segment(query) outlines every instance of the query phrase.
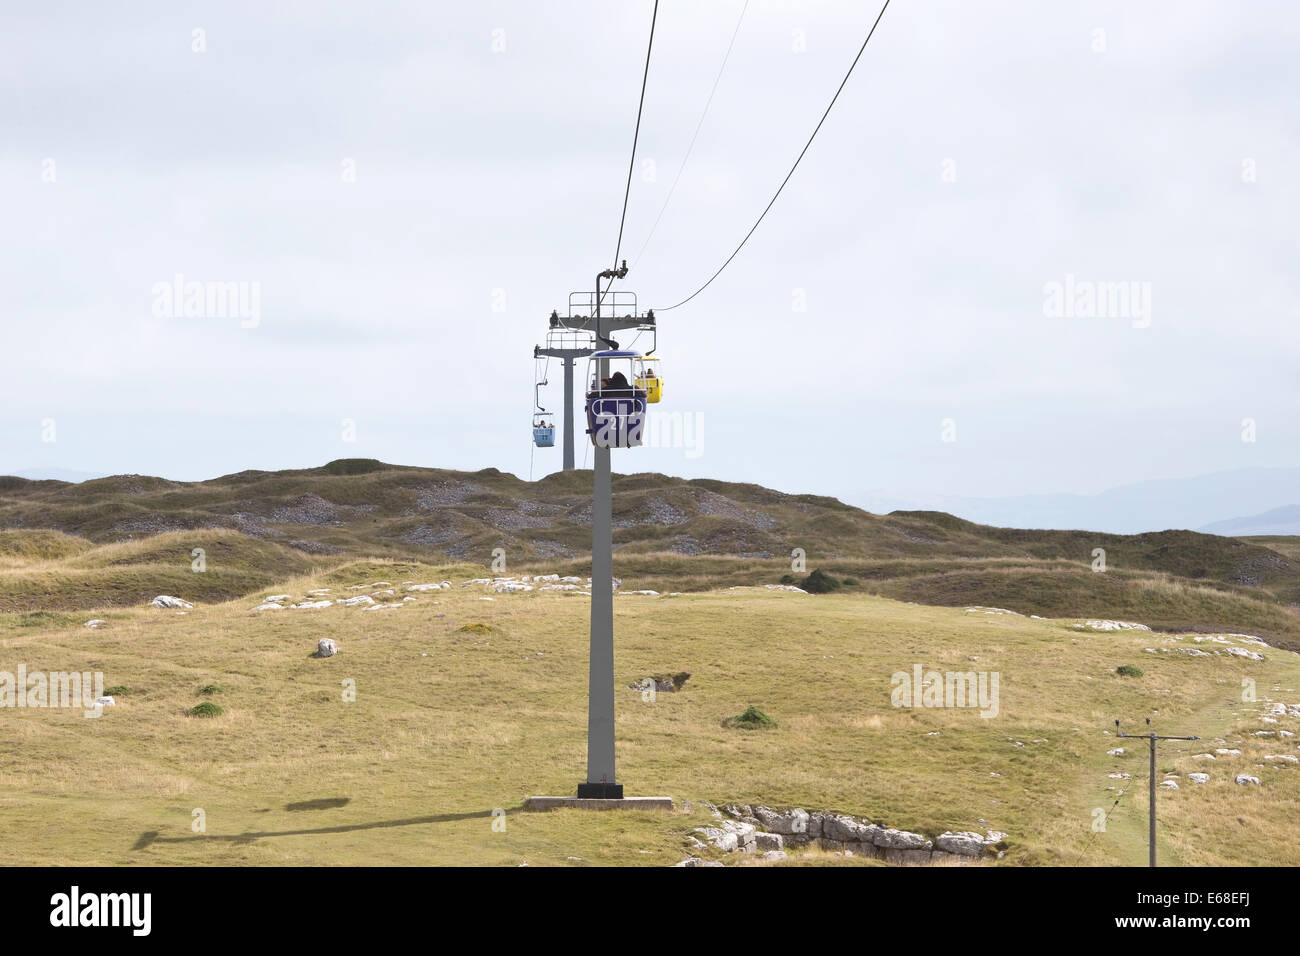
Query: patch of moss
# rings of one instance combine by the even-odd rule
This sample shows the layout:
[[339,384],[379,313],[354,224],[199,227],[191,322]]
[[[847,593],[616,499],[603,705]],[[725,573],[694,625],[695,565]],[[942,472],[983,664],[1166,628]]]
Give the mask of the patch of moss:
[[754,705],[751,705],[740,715],[723,720],[723,726],[745,729],[762,729],[778,726],[775,721]]
[[214,717],[219,716],[224,712],[222,708],[214,702],[210,701],[205,701],[186,711],[188,715],[196,717]]
[[1136,677],[1143,677],[1143,671],[1139,668],[1133,665],[1127,664],[1117,666],[1116,673],[1121,676]]
[[491,634],[495,629],[490,625],[483,623],[470,623],[457,628],[457,632],[481,635]]

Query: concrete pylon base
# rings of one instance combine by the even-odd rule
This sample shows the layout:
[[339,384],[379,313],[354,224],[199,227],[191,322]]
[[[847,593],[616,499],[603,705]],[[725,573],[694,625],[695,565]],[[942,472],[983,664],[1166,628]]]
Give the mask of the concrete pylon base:
[[563,808],[570,808],[596,810],[659,810],[670,811],[674,808],[672,798],[664,796],[652,797],[598,798],[584,798],[565,796],[535,796],[527,799],[524,807],[525,811],[545,811]]

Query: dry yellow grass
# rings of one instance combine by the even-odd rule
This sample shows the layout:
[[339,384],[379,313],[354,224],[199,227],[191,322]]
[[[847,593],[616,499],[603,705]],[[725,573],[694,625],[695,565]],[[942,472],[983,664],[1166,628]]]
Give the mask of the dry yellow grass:
[[[0,670],[101,670],[107,685],[128,688],[99,720],[66,710],[0,710],[0,826],[10,863],[143,864],[670,864],[685,856],[689,832],[708,820],[699,803],[751,802],[841,810],[932,835],[947,829],[999,829],[1011,835],[1006,864],[1139,864],[1145,861],[1145,781],[1123,798],[1103,833],[1092,832],[1093,812],[1115,801],[1113,770],[1145,775],[1145,750],[1108,758],[1115,716],[1136,731],[1148,715],[1163,732],[1199,734],[1203,742],[1162,745],[1159,767],[1179,772],[1180,791],[1160,792],[1162,863],[1300,864],[1293,828],[1300,791],[1300,769],[1262,756],[1297,752],[1295,738],[1249,736],[1256,730],[1300,730],[1300,718],[1262,723],[1259,703],[1242,703],[1241,678],[1254,678],[1260,697],[1300,704],[1300,657],[1264,648],[1265,661],[1143,651],[1181,643],[1147,632],[1085,633],[1066,623],[917,606],[861,595],[811,596],[756,590],[616,599],[619,775],[631,794],[668,794],[693,808],[672,813],[521,813],[527,795],[573,792],[585,765],[587,598],[557,593],[496,594],[474,587],[420,593],[402,609],[327,608],[253,612],[253,598],[177,612],[148,608],[79,615],[68,627],[0,626]],[[999,672],[1000,713],[990,720],[971,710],[891,707],[891,674],[927,669]],[[332,587],[331,597],[369,593],[344,586],[387,579],[402,597],[402,581],[464,580],[462,569],[377,564],[375,577],[302,576],[260,594]],[[693,675],[682,691],[647,701],[626,685],[649,674],[679,671]],[[778,724],[762,732],[723,728],[722,722],[752,703]],[[209,698],[225,709],[219,718],[186,717],[187,709]],[[336,639],[341,653],[327,660],[310,657],[320,636]],[[1196,761],[1194,753],[1239,747],[1241,757]],[[813,852],[788,863],[861,863]],[[1259,788],[1234,785],[1237,771],[1261,777]],[[1114,674],[1126,662],[1144,669],[1136,680]],[[1186,780],[1191,769],[1212,774],[1204,787]],[[79,626],[89,616],[109,619],[102,631]],[[203,811],[206,832],[193,830],[194,810]],[[476,622],[492,627],[484,634],[458,630]],[[355,702],[343,700],[347,681],[355,682]]]

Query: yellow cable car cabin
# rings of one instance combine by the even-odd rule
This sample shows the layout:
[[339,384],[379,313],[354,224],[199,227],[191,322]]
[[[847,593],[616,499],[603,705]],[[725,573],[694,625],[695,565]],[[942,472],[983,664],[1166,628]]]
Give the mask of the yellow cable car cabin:
[[650,403],[657,403],[661,401],[662,393],[662,377],[659,373],[659,358],[646,356],[642,358],[643,365],[641,373],[636,379],[635,386],[646,393],[646,400]]

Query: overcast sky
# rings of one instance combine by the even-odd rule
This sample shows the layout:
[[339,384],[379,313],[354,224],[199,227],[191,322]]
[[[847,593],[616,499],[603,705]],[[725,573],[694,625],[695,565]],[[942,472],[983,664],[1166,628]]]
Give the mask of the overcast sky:
[[[0,22],[0,268],[6,336],[0,416],[0,472],[53,467],[198,479],[250,468],[309,467],[340,456],[537,476],[560,467],[559,448],[530,452],[533,351],[549,316],[613,261],[652,2],[194,3],[169,2],[6,4]],[[1300,465],[1300,312],[1297,308],[1300,6],[1287,2],[981,2],[894,0],[840,100],[785,192],[737,260],[699,298],[658,318],[666,395],[658,410],[690,417],[695,446],[616,452],[614,469],[749,481],[863,502],[873,490],[924,496],[1077,492],[1236,467]],[[652,241],[639,253],[677,173],[744,2],[661,0],[623,251],[642,308],[670,306],[704,283],[749,228],[802,147],[879,10],[878,3],[751,0],[703,129]],[[159,298],[177,274],[186,282],[243,283],[257,312],[193,317]],[[1134,292],[1107,315],[1087,315],[1086,290],[1107,282]],[[562,404],[554,365],[545,403]]]

